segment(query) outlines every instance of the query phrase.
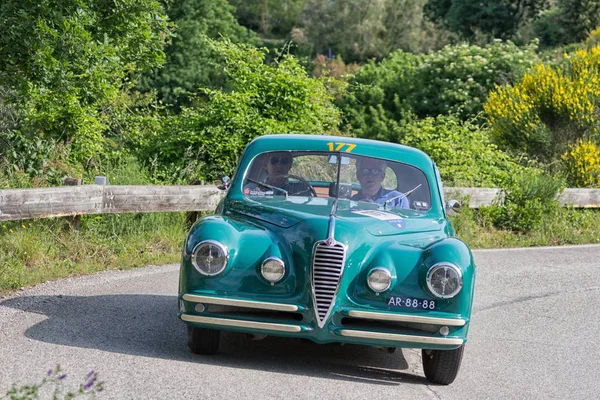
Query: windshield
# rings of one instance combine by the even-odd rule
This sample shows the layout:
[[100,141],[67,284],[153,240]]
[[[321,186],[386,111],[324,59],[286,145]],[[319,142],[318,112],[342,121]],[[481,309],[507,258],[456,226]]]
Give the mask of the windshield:
[[431,206],[431,194],[428,182],[424,173],[416,167],[404,163],[363,156],[349,155],[347,153],[284,151],[264,153],[256,157],[250,165],[245,178],[243,190],[244,194],[251,197],[296,196],[347,199],[359,202],[377,203],[385,206],[419,210],[429,210]]

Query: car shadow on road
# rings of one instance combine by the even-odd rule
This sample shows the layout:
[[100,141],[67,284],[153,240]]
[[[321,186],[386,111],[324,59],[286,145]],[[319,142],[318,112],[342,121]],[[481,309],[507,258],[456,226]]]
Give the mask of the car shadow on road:
[[310,341],[279,337],[271,337],[258,341],[249,340],[245,334],[223,331],[219,353],[214,356],[201,356],[190,353],[186,344],[185,324],[177,318],[177,298],[173,296],[143,295],[59,296],[26,296],[8,299],[0,302],[0,308],[5,307],[45,315],[46,319],[26,329],[25,336],[33,340],[73,347],[88,348],[111,352],[238,368],[256,369],[274,372],[342,380],[361,381],[386,385],[395,385],[401,383],[426,383],[425,378],[410,372],[404,353],[399,349],[392,354],[367,346],[330,344],[321,346]]

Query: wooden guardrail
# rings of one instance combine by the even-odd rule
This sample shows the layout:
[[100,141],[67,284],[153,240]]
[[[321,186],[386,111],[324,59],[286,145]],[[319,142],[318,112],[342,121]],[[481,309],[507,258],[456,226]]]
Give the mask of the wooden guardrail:
[[213,186],[140,186],[89,185],[31,189],[8,189],[0,190],[0,221],[70,216],[86,214],[100,214],[187,211],[213,211],[225,193]]
[[[453,198],[459,200],[469,197],[469,208],[478,208],[491,205],[494,200],[501,196],[501,189],[495,188],[474,188],[452,187],[444,188],[445,199]],[[576,188],[568,188],[563,191],[559,197],[559,201],[562,206],[571,206],[577,208],[600,208],[600,189]]]
[[[33,189],[0,189],[0,221],[71,216],[87,214],[98,214],[189,211],[213,211],[226,193],[211,185],[183,186],[126,186],[104,185],[82,185]],[[452,198],[461,200],[469,196],[469,208],[478,208],[484,205],[491,205],[493,200],[501,193],[500,189],[490,188],[455,188],[449,187],[444,189],[446,199]],[[561,204],[581,208],[600,208],[600,189],[566,189],[559,198]]]

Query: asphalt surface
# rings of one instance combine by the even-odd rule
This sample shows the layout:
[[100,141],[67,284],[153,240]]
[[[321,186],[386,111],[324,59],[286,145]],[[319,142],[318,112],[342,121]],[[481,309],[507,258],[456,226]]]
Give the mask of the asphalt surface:
[[472,322],[461,370],[456,381],[450,386],[429,385],[423,376],[419,350],[399,350],[392,354],[373,348],[357,346],[318,345],[298,340],[270,337],[261,341],[251,341],[241,334],[227,333],[222,336],[220,354],[213,356],[196,356],[187,351],[184,324],[176,318],[178,267],[174,265],[108,273],[47,283],[0,300],[0,397],[14,384],[23,385],[39,382],[49,369],[59,364],[68,376],[64,381],[64,390],[76,390],[89,370],[97,371],[106,388],[98,399],[157,399],[212,398],[219,399],[308,398],[331,399],[407,398],[414,399],[592,399],[600,397],[600,245],[585,246],[474,251],[478,272]]

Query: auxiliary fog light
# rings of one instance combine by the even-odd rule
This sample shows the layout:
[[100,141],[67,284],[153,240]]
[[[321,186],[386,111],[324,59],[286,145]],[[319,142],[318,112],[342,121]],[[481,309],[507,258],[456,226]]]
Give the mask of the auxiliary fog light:
[[443,336],[447,336],[449,333],[449,327],[447,326],[443,326],[439,329],[439,333]]
[[369,273],[367,280],[368,285],[370,289],[377,293],[383,292],[389,289],[391,285],[392,281],[392,277],[390,271],[382,267],[377,267],[372,270]]
[[197,305],[196,303],[195,310],[196,312],[200,313],[204,312],[206,308],[203,304],[199,303]]
[[263,263],[261,267],[261,273],[262,277],[273,284],[281,280],[285,274],[285,266],[284,262],[280,259],[276,257],[268,257]]

